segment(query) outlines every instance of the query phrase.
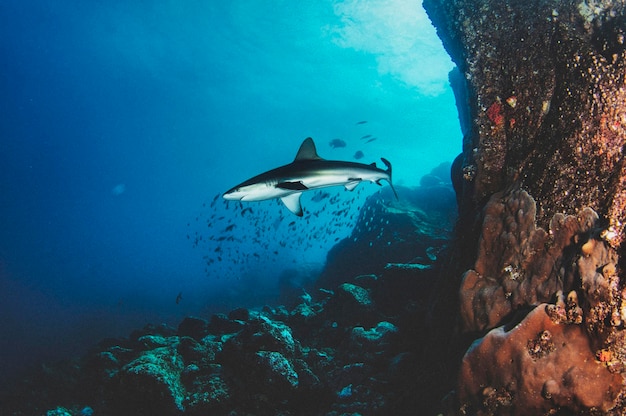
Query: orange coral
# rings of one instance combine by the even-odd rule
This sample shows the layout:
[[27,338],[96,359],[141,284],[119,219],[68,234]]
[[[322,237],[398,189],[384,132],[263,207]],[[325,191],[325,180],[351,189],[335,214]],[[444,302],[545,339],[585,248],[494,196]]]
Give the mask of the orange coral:
[[490,121],[497,126],[502,126],[504,123],[504,115],[502,114],[503,108],[502,104],[498,101],[493,102],[487,111],[487,115]]

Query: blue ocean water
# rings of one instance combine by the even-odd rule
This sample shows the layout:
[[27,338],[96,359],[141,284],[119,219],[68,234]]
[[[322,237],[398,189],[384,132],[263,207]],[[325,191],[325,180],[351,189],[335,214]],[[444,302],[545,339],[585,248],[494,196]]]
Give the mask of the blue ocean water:
[[0,3],[0,194],[0,374],[6,379],[24,367],[81,352],[103,337],[121,336],[150,322],[175,324],[186,315],[201,315],[238,305],[260,304],[279,298],[281,281],[314,278],[331,246],[349,234],[363,199],[380,188],[364,182],[352,193],[339,188],[303,196],[304,218],[294,217],[276,200],[246,204],[225,203],[218,195],[251,176],[292,161],[303,138],[313,137],[322,158],[380,164],[380,156],[392,161],[394,184],[416,185],[423,174],[460,153],[461,136],[453,95],[446,81],[451,64],[419,2],[399,0],[363,2],[259,2],[244,0],[229,2],[99,2],[16,0]]

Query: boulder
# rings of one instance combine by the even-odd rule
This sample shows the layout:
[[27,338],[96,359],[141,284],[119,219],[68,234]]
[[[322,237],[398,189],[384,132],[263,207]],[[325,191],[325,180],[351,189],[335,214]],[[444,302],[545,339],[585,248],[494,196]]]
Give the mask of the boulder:
[[116,376],[112,385],[113,393],[113,405],[120,414],[141,414],[170,415],[181,414],[184,410],[185,390],[181,381],[181,373],[184,367],[182,359],[175,349],[175,344],[142,352],[138,357],[123,367]]

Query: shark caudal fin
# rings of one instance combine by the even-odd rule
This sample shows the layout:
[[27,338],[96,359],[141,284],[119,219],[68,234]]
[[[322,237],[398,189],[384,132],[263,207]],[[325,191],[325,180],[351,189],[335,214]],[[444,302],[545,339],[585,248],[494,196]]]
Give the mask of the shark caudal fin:
[[387,159],[383,158],[381,158],[382,162],[386,165],[387,168],[387,172],[389,176],[389,184],[397,200],[398,198],[399,200],[398,195],[393,185],[392,180],[392,168],[391,164]]

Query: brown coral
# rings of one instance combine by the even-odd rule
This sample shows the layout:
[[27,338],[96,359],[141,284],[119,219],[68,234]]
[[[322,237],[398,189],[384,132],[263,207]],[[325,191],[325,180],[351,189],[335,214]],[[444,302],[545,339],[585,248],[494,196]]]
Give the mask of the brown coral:
[[465,330],[483,330],[492,328],[499,324],[510,314],[518,308],[552,300],[558,291],[571,291],[574,277],[571,262],[574,258],[576,243],[596,224],[597,216],[591,209],[583,209],[577,216],[560,214],[554,216],[550,224],[549,233],[535,225],[536,208],[534,199],[522,189],[507,193],[496,193],[486,205],[477,259],[473,269],[466,272],[460,289],[461,313]]
[[504,327],[495,328],[472,346],[463,359],[458,386],[461,413],[466,414],[489,415],[517,415],[548,414],[553,409],[568,410],[572,412],[609,411],[617,404],[622,377],[611,372],[595,356],[582,325],[560,324],[553,322],[546,312],[546,304],[540,304],[521,323],[510,330]]
[[593,409],[605,412],[622,403],[617,400],[622,392],[622,374],[626,369],[626,303],[623,295],[626,290],[619,282],[617,253],[606,240],[599,238],[597,214],[591,208],[583,208],[576,216],[559,214],[551,219],[549,233],[535,225],[535,201],[524,190],[495,194],[486,206],[477,260],[474,268],[465,273],[460,292],[461,310],[466,330],[488,330],[511,319],[512,312],[556,298],[556,303],[536,308],[508,333],[503,325],[493,331],[467,352],[459,379],[462,410],[472,409],[479,414],[533,414],[566,407],[575,412]]
[[581,247],[581,253],[576,264],[580,276],[582,289],[586,300],[584,307],[584,323],[595,348],[600,356],[611,357],[604,360],[613,371],[623,372],[626,368],[626,335],[624,328],[626,317],[626,302],[624,298],[624,289],[617,274],[617,267],[618,257],[616,252],[605,240],[591,239]]

